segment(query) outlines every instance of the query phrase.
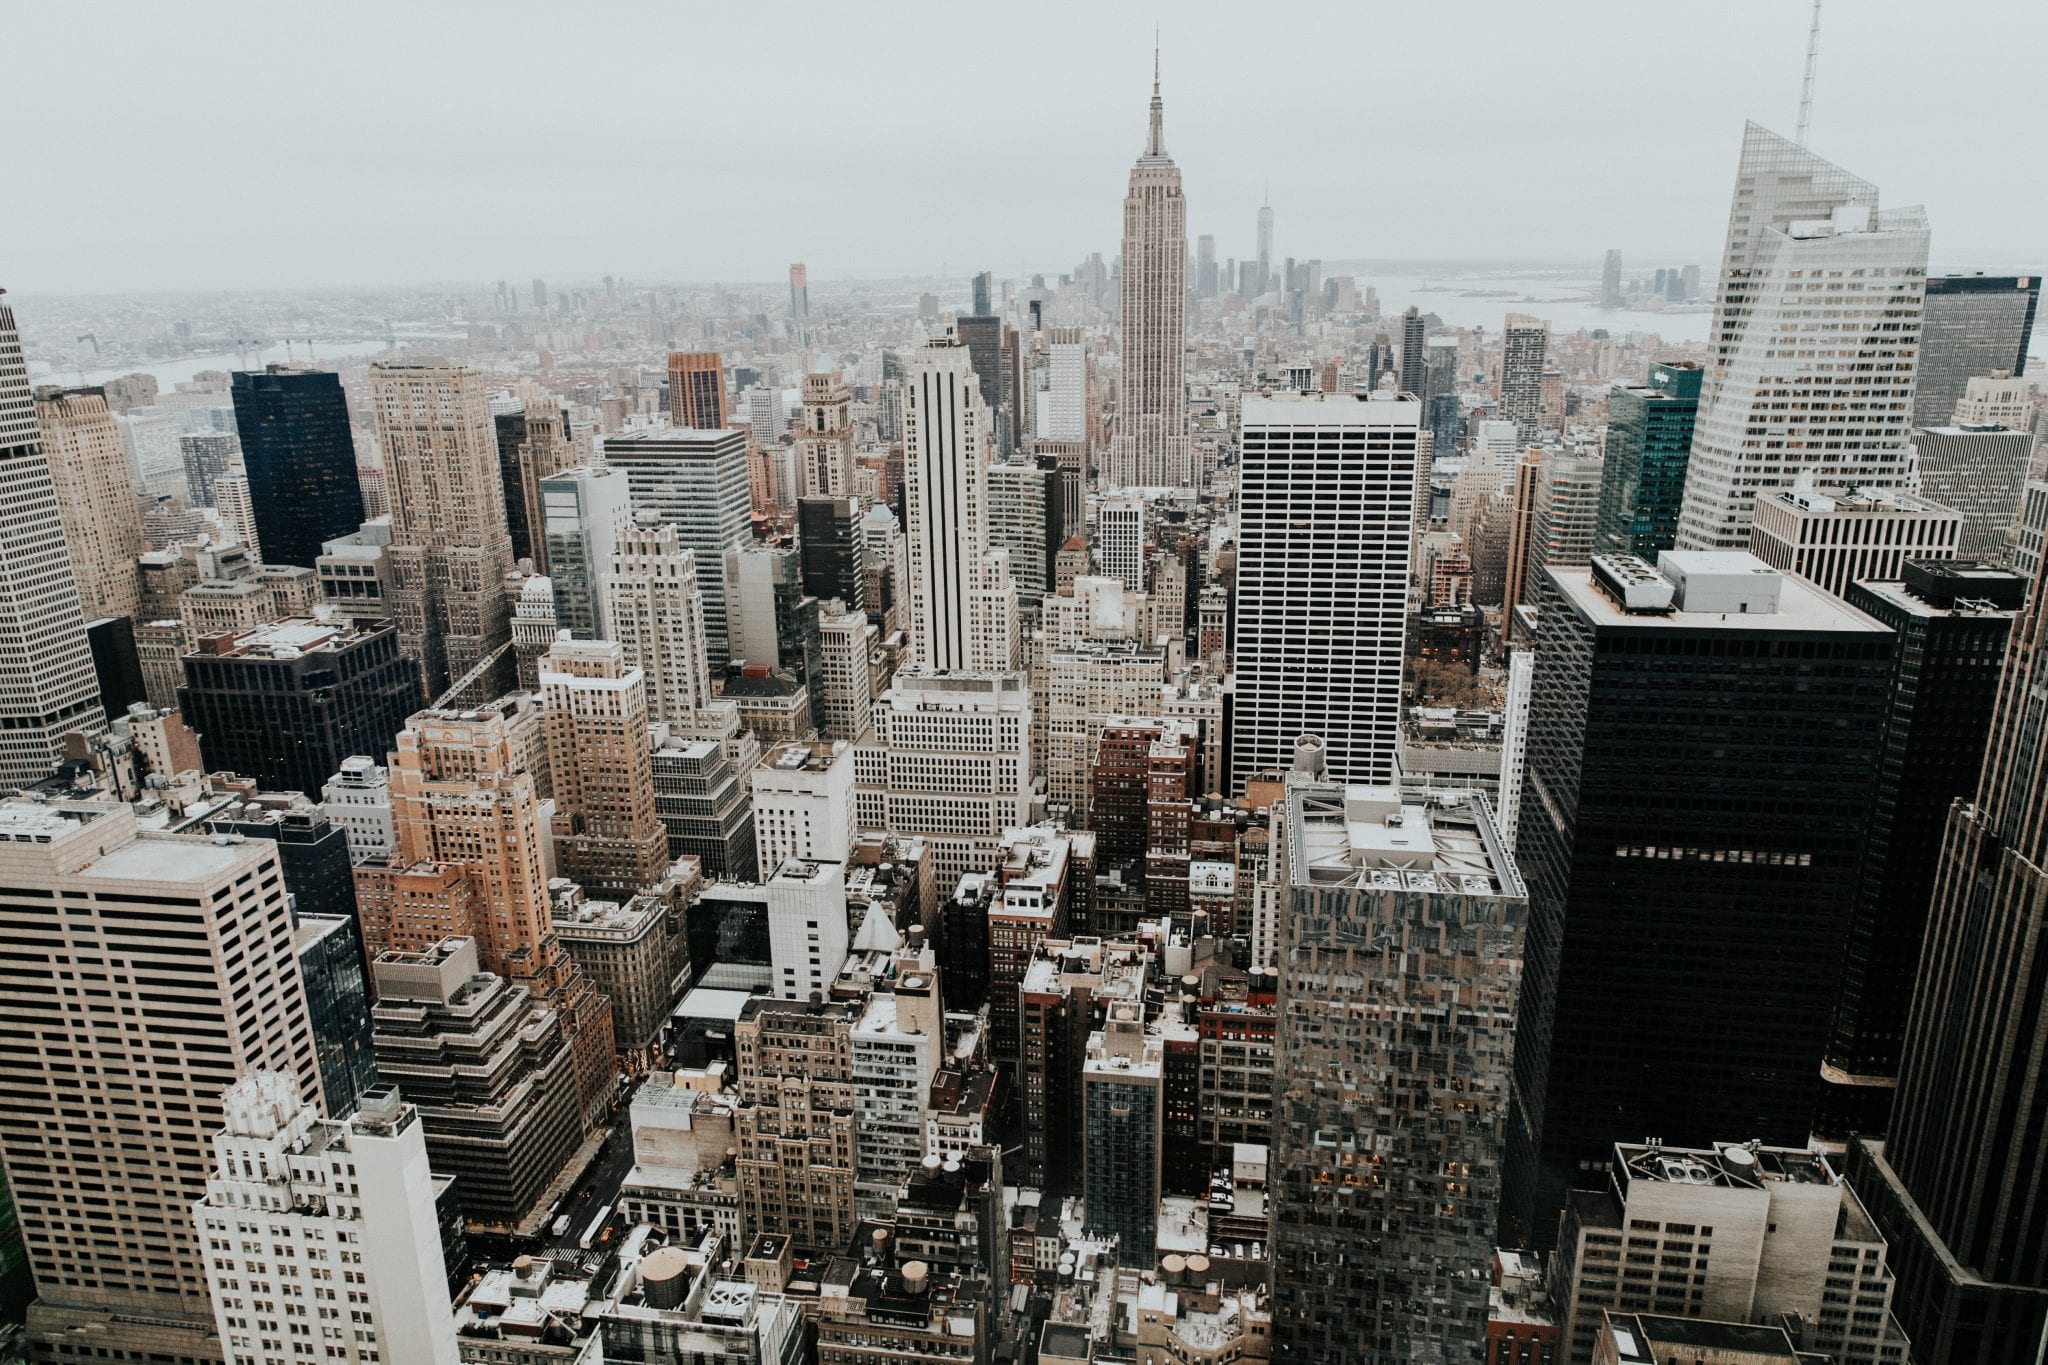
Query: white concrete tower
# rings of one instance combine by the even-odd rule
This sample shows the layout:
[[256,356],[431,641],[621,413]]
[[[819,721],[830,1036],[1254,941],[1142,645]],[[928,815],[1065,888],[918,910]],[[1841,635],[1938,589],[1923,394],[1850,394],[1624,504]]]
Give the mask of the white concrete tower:
[[431,1173],[419,1113],[390,1086],[375,1087],[349,1121],[323,1120],[289,1073],[257,1069],[239,1078],[221,1097],[225,1127],[213,1139],[215,1174],[193,1212],[226,1365],[266,1365],[271,1361],[418,1362],[422,1365],[459,1365],[461,1358],[448,1294]]
[[1234,650],[1237,691],[1230,790],[1241,791],[1247,774],[1290,767],[1299,737],[1313,734],[1324,741],[1328,775],[1338,783],[1388,784],[1395,774],[1410,551],[1409,526],[1421,447],[1420,402],[1384,390],[1369,399],[1310,394],[1245,400],[1242,413],[1241,516]]
[[1114,487],[1144,486],[1191,487],[1195,484],[1194,460],[1186,420],[1184,373],[1186,210],[1179,171],[1163,146],[1163,110],[1155,52],[1155,76],[1146,149],[1131,171],[1124,207],[1121,267],[1122,311],[1122,382],[1117,433],[1103,467],[1102,482]]
[[1095,545],[1099,571],[1103,576],[1116,578],[1130,593],[1142,592],[1145,588],[1146,507],[1143,499],[1135,497],[1104,498],[1098,509]]
[[965,346],[947,338],[920,349],[905,381],[904,430],[911,650],[918,664],[941,671],[1013,669],[1018,657],[1017,603],[1006,552],[989,550],[986,473],[987,411]]

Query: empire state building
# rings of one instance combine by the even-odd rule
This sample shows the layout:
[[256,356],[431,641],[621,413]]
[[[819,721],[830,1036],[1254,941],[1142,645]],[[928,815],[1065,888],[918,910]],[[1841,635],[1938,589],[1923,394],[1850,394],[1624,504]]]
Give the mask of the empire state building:
[[1147,147],[1131,171],[1124,207],[1121,272],[1122,358],[1123,371],[1117,430],[1102,468],[1102,483],[1114,487],[1194,487],[1194,458],[1186,420],[1183,355],[1185,322],[1186,212],[1179,169],[1164,150],[1163,111],[1156,58]]

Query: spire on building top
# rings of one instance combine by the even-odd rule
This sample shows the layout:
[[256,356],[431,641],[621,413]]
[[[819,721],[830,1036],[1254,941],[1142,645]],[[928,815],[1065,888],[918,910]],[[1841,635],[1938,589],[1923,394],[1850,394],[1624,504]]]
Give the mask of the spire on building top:
[[1150,121],[1148,142],[1145,154],[1147,159],[1166,159],[1166,154],[1163,141],[1163,104],[1160,92],[1159,51],[1155,34],[1155,62],[1154,87],[1150,103]]

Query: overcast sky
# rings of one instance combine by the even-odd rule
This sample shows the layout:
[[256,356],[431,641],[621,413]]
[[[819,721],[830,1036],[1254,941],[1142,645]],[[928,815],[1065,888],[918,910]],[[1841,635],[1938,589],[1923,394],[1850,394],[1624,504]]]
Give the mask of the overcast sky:
[[[1330,259],[1589,258],[1614,245],[1638,260],[1716,259],[1744,118],[1793,132],[1810,7],[1802,0],[1718,0],[1678,5],[1581,0],[1310,4],[895,3],[348,3],[0,4],[9,191],[0,218],[0,283],[23,293],[623,276],[768,280],[801,258],[813,278],[1065,268],[1092,250],[1115,252],[1124,175],[1143,142],[1155,20],[1162,31],[1167,146],[1184,172],[1191,235],[1215,233],[1219,258],[1250,254],[1261,191],[1270,183],[1278,254]],[[1881,187],[1886,203],[1929,207],[1936,268],[2048,268],[2048,165],[2042,158],[2048,6],[2039,0],[1835,0],[1826,13],[1810,145]]]

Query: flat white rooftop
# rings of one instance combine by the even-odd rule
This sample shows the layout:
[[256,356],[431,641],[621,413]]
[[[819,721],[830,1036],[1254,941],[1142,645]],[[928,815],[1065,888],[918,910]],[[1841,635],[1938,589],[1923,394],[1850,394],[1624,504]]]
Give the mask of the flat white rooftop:
[[1661,616],[1628,612],[1594,585],[1589,565],[1568,565],[1544,570],[1578,612],[1596,626],[1654,629],[1724,629],[1754,632],[1769,631],[1884,633],[1888,628],[1816,587],[1788,573],[1782,577],[1776,611],[1768,613],[1736,613],[1672,611]]
[[218,843],[203,837],[164,836],[153,838],[141,838],[88,864],[84,871],[95,877],[153,882],[203,882],[232,868],[244,859],[251,846],[240,842]]
[[1421,401],[1413,398],[1364,397],[1311,393],[1245,397],[1241,404],[1241,426],[1246,429],[1258,427],[1420,427]]

